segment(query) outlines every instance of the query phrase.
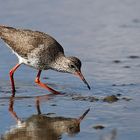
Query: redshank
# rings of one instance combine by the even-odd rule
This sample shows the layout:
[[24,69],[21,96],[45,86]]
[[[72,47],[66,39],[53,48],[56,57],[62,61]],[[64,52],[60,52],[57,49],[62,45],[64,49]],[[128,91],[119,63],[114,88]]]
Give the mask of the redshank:
[[55,94],[59,94],[59,92],[51,88],[47,85],[41,82],[40,79],[41,71],[43,70],[47,70],[49,69],[61,72],[69,73],[74,74],[80,77],[80,78],[87,86],[89,90],[91,88],[90,87],[86,80],[81,72],[81,61],[77,58],[72,56],[68,57],[65,56],[63,48],[54,38],[47,34],[42,32],[29,30],[27,29],[18,29],[11,27],[0,25],[0,37],[8,46],[18,58],[19,62],[9,71],[12,89],[12,91],[15,92],[15,88],[14,77],[13,78],[14,73],[21,64],[25,64],[29,66],[38,70],[38,73],[35,79],[35,83],[51,92],[51,93]]

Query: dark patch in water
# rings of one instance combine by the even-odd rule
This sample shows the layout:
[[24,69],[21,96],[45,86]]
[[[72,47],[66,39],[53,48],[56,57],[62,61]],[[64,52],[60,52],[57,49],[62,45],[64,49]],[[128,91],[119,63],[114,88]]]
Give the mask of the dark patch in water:
[[100,130],[105,128],[105,126],[101,125],[97,125],[92,127],[97,130],[101,129]]
[[132,68],[129,66],[123,66],[123,68]]
[[131,98],[123,97],[122,100],[128,101],[133,100]]
[[1,90],[0,91],[1,92],[5,94],[7,94],[11,93],[10,89],[9,91]]
[[121,85],[117,84],[112,84],[112,86],[131,86],[136,84],[132,83],[129,83],[131,84],[119,84]]
[[119,93],[115,96],[121,97],[119,96],[121,96],[123,95]]
[[140,57],[140,56],[132,55],[130,56],[128,56],[128,58],[133,59],[139,59]]
[[110,95],[112,96],[107,96],[102,100],[105,102],[111,103],[116,102],[120,99],[115,95]]
[[118,86],[116,84],[112,84],[112,86]]
[[89,96],[83,97],[85,96],[74,96],[76,97],[72,97],[72,100],[85,101],[93,102],[98,101],[99,101],[99,99],[95,97]]
[[32,105],[28,105],[27,107],[32,107]]
[[5,104],[3,103],[1,104],[0,105],[1,106],[5,106]]
[[119,60],[113,60],[113,63],[117,63],[117,64],[122,62]]
[[122,84],[119,86],[127,86],[127,84]]
[[51,106],[58,106],[55,104],[51,104]]
[[76,96],[78,95],[74,96],[73,94],[72,100],[77,101],[83,101],[94,102],[101,101],[109,103],[113,103],[118,101],[119,100],[123,100],[128,101],[133,100],[131,98],[123,97],[122,98],[122,94],[119,93],[115,95],[110,95],[106,96],[103,98],[99,98],[91,96],[82,96],[80,95]]
[[55,113],[47,113],[46,115],[48,116],[57,114]]
[[136,19],[138,18],[134,19],[131,21],[134,23],[140,23],[140,19]]

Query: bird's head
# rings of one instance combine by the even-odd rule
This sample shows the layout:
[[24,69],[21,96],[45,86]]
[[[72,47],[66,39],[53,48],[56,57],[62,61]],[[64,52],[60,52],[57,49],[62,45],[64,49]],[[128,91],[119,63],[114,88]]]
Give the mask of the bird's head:
[[57,64],[58,68],[57,70],[61,72],[64,72],[73,74],[79,76],[77,77],[81,77],[80,78],[87,86],[89,90],[90,88],[90,87],[88,83],[85,79],[81,71],[81,67],[82,63],[81,62],[78,58],[74,57],[63,57],[63,59],[59,59],[59,64],[58,66]]

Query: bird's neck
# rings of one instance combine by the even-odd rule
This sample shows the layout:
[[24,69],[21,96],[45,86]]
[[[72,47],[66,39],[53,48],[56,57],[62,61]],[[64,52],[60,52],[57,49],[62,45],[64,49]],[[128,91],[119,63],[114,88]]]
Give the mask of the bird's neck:
[[51,68],[54,70],[62,72],[65,72],[64,69],[65,71],[66,63],[69,61],[68,58],[63,55],[61,55],[58,57],[57,58],[51,65]]

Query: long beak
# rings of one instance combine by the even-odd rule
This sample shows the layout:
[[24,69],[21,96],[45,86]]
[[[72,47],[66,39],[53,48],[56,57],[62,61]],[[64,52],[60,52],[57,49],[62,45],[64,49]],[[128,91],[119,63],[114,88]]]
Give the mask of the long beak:
[[83,75],[80,71],[76,71],[78,72],[75,72],[75,75],[79,76],[82,81],[86,84],[89,90],[91,89],[88,83],[85,79]]

